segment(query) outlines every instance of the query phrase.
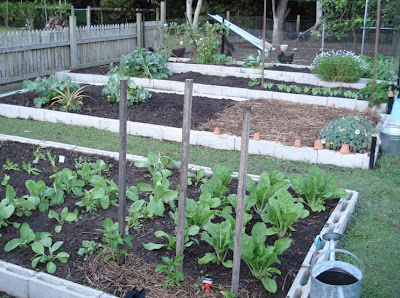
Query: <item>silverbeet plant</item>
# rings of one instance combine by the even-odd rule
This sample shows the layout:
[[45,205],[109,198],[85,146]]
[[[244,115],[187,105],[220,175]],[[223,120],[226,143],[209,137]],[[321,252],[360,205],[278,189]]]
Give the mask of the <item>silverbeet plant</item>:
[[12,239],[5,245],[4,250],[7,252],[11,251],[19,247],[26,248],[32,243],[32,242],[37,241],[43,244],[44,245],[48,243],[51,243],[51,234],[46,232],[34,232],[27,223],[23,223],[21,227],[20,228],[20,238],[16,238]]
[[[55,261],[57,260],[62,263],[66,263],[70,256],[67,252],[60,252],[56,253],[59,248],[63,245],[63,241],[57,241],[53,245],[50,237],[50,241],[44,243],[43,242],[36,241],[31,245],[31,249],[36,253],[32,260],[32,267],[35,268],[37,267],[38,263],[42,263],[46,264],[47,272],[52,274],[56,272],[57,268]],[[47,247],[48,251],[48,255],[45,251]]]
[[53,210],[50,210],[48,216],[51,219],[55,219],[58,221],[59,225],[55,226],[55,231],[56,233],[60,233],[62,229],[62,225],[63,225],[65,221],[68,222],[72,222],[77,221],[78,211],[76,208],[72,214],[72,212],[68,212],[68,207],[64,207],[60,214]]

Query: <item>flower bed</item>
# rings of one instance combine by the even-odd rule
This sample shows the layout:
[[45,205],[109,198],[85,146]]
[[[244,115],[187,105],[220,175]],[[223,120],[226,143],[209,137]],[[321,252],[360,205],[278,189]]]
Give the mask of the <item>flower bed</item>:
[[[86,262],[81,258],[71,252],[71,259],[65,264],[59,264],[55,275],[68,274],[68,278],[96,286],[108,287],[108,291],[120,294],[134,285],[146,287],[148,293],[158,294],[164,297],[177,294],[175,288],[165,293],[161,289],[160,281],[163,276],[151,273],[154,268],[153,264],[159,262],[162,254],[173,255],[173,252],[164,251],[157,253],[144,251],[141,245],[136,245],[128,252],[128,266],[117,267],[96,257],[91,258]],[[73,241],[66,242],[62,245],[76,250],[79,246],[79,241],[88,237],[100,238],[101,234],[95,232],[94,227],[101,228],[103,217],[110,217],[115,221],[116,214],[112,205],[107,209],[100,208],[94,217],[89,213],[82,213],[83,210],[73,205],[79,200],[78,196],[70,194],[65,197],[65,204],[71,208],[78,208],[81,219],[76,223],[64,223],[61,233],[57,234],[52,231],[57,221],[45,217],[36,212],[29,218],[20,218],[28,221],[36,219],[37,226],[33,222],[31,228],[46,230],[53,233],[53,240],[65,240],[69,231],[73,231]],[[312,241],[312,236],[318,234],[325,220],[313,214],[293,226],[297,231],[291,233],[294,240],[292,245],[298,248],[291,253],[291,248],[279,257],[283,263],[277,267],[284,271],[281,276],[276,276],[279,292],[273,297],[284,297],[296,270]],[[185,273],[187,278],[182,284],[179,297],[191,297],[197,294],[193,283],[200,283],[200,270],[204,270],[213,278],[215,283],[213,294],[218,294],[219,289],[230,288],[230,270],[216,265],[196,265],[196,259],[209,249],[203,250],[205,242],[200,239],[200,251],[196,246],[185,249]],[[151,235],[154,230],[160,228],[170,232],[171,219],[166,218],[156,218],[143,221],[143,228],[136,230],[132,229],[130,233],[134,239],[133,243],[137,243],[157,240]],[[343,199],[330,218],[324,230],[343,232],[349,216],[354,208],[355,201],[348,201]],[[11,155],[6,152],[13,152],[12,147],[16,143],[1,143],[2,156],[8,156],[15,162],[23,160],[27,162],[33,159],[32,152],[34,148],[25,145],[17,144],[20,156]],[[253,279],[244,265],[242,265],[241,280],[242,295],[263,293],[263,289],[260,283]],[[57,165],[60,169],[67,167],[74,168],[82,154],[51,149],[52,154],[62,154],[66,156],[65,165]],[[9,184],[18,185],[17,196],[25,194],[24,179],[31,177],[24,172],[12,172]],[[47,183],[51,183],[48,176],[53,174],[53,170],[48,161],[40,161],[37,167],[44,171],[34,179],[42,179]],[[138,177],[144,174],[140,169],[128,168],[128,186],[144,180],[150,182],[149,178]],[[29,254],[22,255],[14,251],[4,257],[8,260],[12,259],[16,262],[26,262],[25,267],[30,265]],[[17,230],[9,226],[5,235],[0,240],[3,245],[8,240],[19,235]],[[115,179],[117,174],[117,167],[113,166],[106,175],[111,179]],[[189,188],[189,196],[196,198],[199,194],[193,184]],[[328,202],[327,211],[318,214],[327,217],[333,205]],[[173,182],[178,180],[173,175],[171,179],[171,189],[175,188]],[[84,263],[82,271],[72,271]],[[129,276],[129,280],[117,276],[124,271],[124,277]],[[140,192],[139,197],[147,200],[145,193]],[[235,182],[229,187],[230,192],[234,192]],[[64,206],[54,206],[55,211],[60,211]],[[111,284],[107,278],[108,274],[113,275]],[[301,285],[297,284],[296,294],[301,290]],[[347,218],[341,218],[341,213],[347,213]],[[268,244],[273,242],[274,237],[269,237]],[[279,291],[284,283],[286,290]],[[43,142],[42,147],[50,146]],[[4,198],[4,189],[0,193]],[[0,258],[4,259],[3,251]],[[22,222],[17,217],[16,222]],[[128,269],[135,266],[132,271]],[[112,163],[112,159],[106,161]],[[251,221],[249,226],[255,222]]]

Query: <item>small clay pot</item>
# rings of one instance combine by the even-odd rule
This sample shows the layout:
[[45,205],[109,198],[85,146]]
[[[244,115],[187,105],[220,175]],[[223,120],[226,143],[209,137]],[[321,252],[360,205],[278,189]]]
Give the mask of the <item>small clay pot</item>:
[[300,139],[296,139],[298,140],[295,140],[294,145],[294,147],[301,148],[302,147],[302,143]]
[[331,108],[336,108],[336,106],[333,102],[331,105]]
[[261,140],[260,135],[259,133],[254,133],[253,140],[260,141]]
[[391,89],[388,93],[388,97],[393,98],[394,97],[394,93]]
[[342,144],[341,149],[339,151],[340,153],[345,154],[350,154],[350,151],[349,144]]
[[314,148],[315,150],[319,150],[324,149],[324,147],[321,141],[322,140],[315,140],[314,144]]
[[215,127],[214,132],[215,135],[220,135],[221,133],[221,132],[219,127]]
[[367,113],[369,112],[369,107],[365,107],[364,112]]

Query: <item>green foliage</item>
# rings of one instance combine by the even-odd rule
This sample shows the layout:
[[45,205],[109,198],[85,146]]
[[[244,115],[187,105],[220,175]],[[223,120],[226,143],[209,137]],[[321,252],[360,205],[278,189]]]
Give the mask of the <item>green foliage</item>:
[[[251,54],[252,55],[248,55],[244,58],[244,62],[243,67],[248,68],[259,68],[261,67],[262,59],[262,55],[261,50],[258,50],[258,55],[259,56],[255,57]],[[269,52],[265,52],[265,60],[268,58],[269,54]]]
[[387,103],[388,99],[389,84],[385,82],[378,83],[378,81],[375,85],[375,91],[376,92],[372,93],[372,81],[369,81],[366,86],[360,90],[360,92],[364,97],[369,99],[369,106],[378,106],[383,103]]
[[212,58],[212,64],[223,65],[230,65],[232,64],[234,59],[230,56],[226,56],[225,54],[214,54]]
[[15,190],[12,186],[8,185],[6,187],[6,197],[1,201],[0,208],[0,225],[7,226],[5,220],[15,213],[18,217],[22,217],[23,215],[28,216],[32,214],[31,210],[35,210],[37,206],[40,202],[39,198],[31,196],[27,196],[20,198],[16,198],[16,194]]
[[364,60],[360,56],[356,56],[353,52],[343,51],[330,51],[332,52],[327,52],[317,55],[312,64],[311,72],[321,79],[327,81],[350,82],[358,82],[365,72],[368,67]]
[[84,190],[84,194],[82,199],[78,202],[74,204],[81,207],[85,207],[86,212],[91,212],[96,211],[100,205],[103,209],[108,209],[111,204],[116,205],[118,186],[111,180],[105,178],[98,175],[95,175],[90,178],[89,183],[94,187],[88,191],[89,190]]
[[51,75],[47,78],[38,77],[33,81],[29,80],[25,80],[23,83],[24,88],[31,92],[35,92],[37,97],[34,99],[34,103],[37,108],[40,108],[48,103],[60,94],[56,91],[56,89],[64,93],[67,88],[72,92],[74,92],[80,88],[79,84],[72,82],[70,77],[64,75],[60,80],[53,75]]
[[134,202],[133,202],[129,209],[128,210],[129,215],[125,217],[126,225],[127,230],[128,230],[133,227],[137,229],[141,226],[141,220],[142,218],[146,218],[146,212],[147,214],[146,206],[147,202],[143,200],[138,200]]
[[167,78],[171,73],[166,66],[166,62],[163,56],[158,53],[154,52],[147,51],[142,48],[136,48],[133,52],[127,55],[120,58],[120,63],[119,67],[112,69],[109,74],[113,74],[118,73],[121,75],[125,76],[142,77],[152,79],[158,79]]
[[186,199],[186,220],[190,226],[198,226],[205,230],[207,230],[212,220],[219,211],[214,208],[218,208],[221,204],[220,198],[213,198],[210,192],[206,192],[201,194],[199,200],[195,201],[189,198]]
[[259,222],[253,226],[250,236],[245,233],[243,234],[242,251],[242,259],[248,266],[251,272],[256,278],[261,280],[266,290],[270,292],[275,293],[277,289],[277,285],[274,279],[271,278],[272,273],[282,274],[279,270],[270,266],[276,263],[281,264],[277,257],[281,254],[291,245],[291,239],[283,238],[275,241],[274,246],[265,246],[267,229],[265,223]]
[[197,173],[189,172],[188,173],[188,183],[187,183],[189,186],[193,184],[192,180],[194,177],[194,185],[197,186],[201,181],[205,175],[205,173],[204,169],[201,169],[196,172]]
[[119,103],[120,95],[120,81],[123,79],[127,80],[127,105],[129,106],[135,104],[133,103],[147,102],[151,97],[149,90],[141,86],[137,86],[132,80],[127,77],[124,77],[117,73],[115,74],[111,74],[107,83],[102,90],[102,94],[107,96],[108,101],[115,103]]
[[266,213],[261,214],[261,217],[264,222],[272,224],[272,227],[267,229],[267,235],[272,235],[277,234],[280,239],[285,236],[289,227],[300,219],[308,216],[309,212],[305,209],[301,203],[295,203],[295,201],[288,191],[284,190],[279,190],[275,197],[270,197],[266,206]]
[[[377,64],[376,79],[383,80],[391,82],[395,82],[397,78],[397,74],[399,67],[399,60],[391,56],[385,56],[381,54],[378,54]],[[362,59],[368,64],[368,68],[365,73],[365,77],[372,79],[373,77],[373,67],[374,61],[372,57],[366,56],[362,56]]]
[[[36,253],[32,260],[32,267],[35,269],[39,262],[46,264],[47,273],[54,274],[58,266],[53,262],[57,260],[62,263],[66,263],[71,255],[65,252],[59,252],[55,254],[58,249],[63,245],[63,241],[57,241],[53,245],[50,237],[49,239],[51,240],[44,243],[39,241],[35,241],[31,246],[31,249]],[[48,253],[47,255],[44,248],[48,248]]]
[[82,94],[86,86],[81,87],[75,90],[71,90],[67,83],[65,85],[65,89],[61,90],[57,88],[53,88],[51,89],[58,94],[52,98],[53,102],[52,104],[56,104],[56,103],[61,105],[61,110],[69,112],[74,111],[79,111],[83,105],[83,99],[89,96]]
[[5,251],[8,252],[13,250],[19,247],[27,248],[31,243],[35,241],[39,241],[40,243],[45,244],[50,242],[51,244],[51,234],[46,232],[40,232],[34,233],[27,223],[23,223],[20,228],[20,238],[15,238],[8,241],[4,248]]
[[[176,235],[172,235],[160,230],[154,233],[155,237],[158,238],[163,237],[167,238],[168,242],[167,244],[163,244],[151,243],[143,244],[144,248],[148,250],[157,250],[165,247],[166,248],[170,250],[172,250],[176,248]],[[184,247],[186,248],[192,246],[193,242],[198,244],[198,240],[192,236],[196,236],[199,232],[200,230],[199,226],[191,226],[185,228],[184,237]]]
[[25,162],[24,160],[23,163],[22,168],[29,174],[35,175],[39,175],[42,171],[34,167],[32,167],[30,162],[26,163]]
[[[276,85],[274,83],[270,82],[268,83],[264,83],[264,84],[263,88],[266,89],[271,89]],[[300,88],[300,92],[301,92],[301,88],[299,87],[297,88]]]
[[77,221],[78,211],[76,208],[72,214],[72,212],[68,212],[68,207],[64,207],[59,215],[55,210],[50,210],[48,216],[50,219],[54,219],[53,218],[57,220],[59,224],[55,227],[55,231],[56,233],[60,233],[62,229],[62,225],[63,225],[65,221],[70,222],[72,222]]
[[53,172],[56,168],[56,155],[52,156],[51,153],[52,152],[48,150],[47,152],[46,150],[46,154],[47,158],[51,165],[53,169]]
[[308,173],[304,175],[295,173],[290,175],[289,177],[292,189],[299,195],[305,195],[306,201],[299,199],[302,203],[307,204],[313,212],[320,212],[325,210],[324,202],[326,198],[343,198],[348,196],[347,192],[342,188],[336,186],[337,181],[337,177],[334,175],[327,175],[317,166],[313,166],[309,169]]
[[[96,229],[99,233],[103,233],[102,241],[103,243],[103,249],[99,252],[103,254],[107,252],[104,257],[105,260],[109,260],[111,257],[119,266],[121,256],[126,254],[127,250],[126,246],[132,247],[132,243],[129,234],[122,238],[119,232],[118,227],[119,226],[118,222],[113,223],[111,219],[107,217],[103,224],[104,229]],[[107,251],[111,251],[111,255],[109,252]]]
[[[15,211],[14,200],[15,195],[15,191],[13,187],[7,184],[6,189],[6,198],[0,201],[0,228],[8,226],[7,219],[8,219],[13,215]],[[1,232],[0,234],[0,238],[2,236]]]
[[18,164],[11,162],[9,158],[6,158],[6,164],[3,165],[3,168],[7,170],[20,171],[19,166]]
[[234,295],[233,289],[228,290],[230,291],[220,291],[221,294],[226,298],[235,298],[235,293]]
[[164,177],[169,177],[172,173],[172,171],[167,169],[168,166],[176,162],[170,158],[170,157],[159,154],[157,154],[153,152],[149,152],[147,155],[147,160],[145,161],[138,161],[134,163],[135,166],[139,168],[147,168],[153,177],[155,175],[154,174],[158,172]]
[[5,174],[3,180],[1,181],[1,185],[4,186],[8,185],[8,181],[10,180],[10,176]]
[[49,205],[49,201],[46,194],[46,185],[44,181],[40,180],[36,182],[32,180],[28,180],[24,183],[29,192],[29,194],[30,195],[24,196],[28,198],[30,197],[34,200],[38,202],[39,202],[39,209],[41,212],[47,210],[48,210]]
[[46,158],[44,154],[40,151],[40,148],[36,148],[38,149],[34,150],[33,154],[35,158],[34,159],[32,162],[34,164],[35,164],[39,163],[40,159],[45,160],[46,160]]
[[342,144],[348,144],[353,152],[363,152],[369,149],[371,144],[372,136],[377,134],[377,131],[373,124],[361,115],[347,115],[339,119],[330,121],[327,126],[320,130],[319,137],[326,148],[332,149],[336,149],[340,148]]
[[201,29],[204,33],[197,41],[197,50],[196,63],[211,64],[215,63],[215,55],[219,50],[221,43],[221,37],[224,33],[224,26],[218,23],[212,24],[206,22]]
[[219,198],[223,198],[229,192],[229,188],[225,185],[229,184],[232,178],[231,176],[233,172],[228,166],[214,165],[211,169],[213,173],[212,177],[208,179],[203,179],[203,183],[200,188],[203,193],[206,192],[211,193],[212,197]]
[[251,87],[259,85],[261,82],[262,81],[258,78],[253,78],[255,79],[250,79],[249,83],[248,81],[248,86],[252,86]]
[[65,168],[61,171],[55,174],[54,184],[60,189],[68,193],[69,194],[73,193],[75,196],[79,197],[83,195],[82,191],[85,184],[83,180],[78,179],[78,175],[76,171],[72,171],[67,168]]
[[155,271],[158,272],[166,272],[167,276],[163,285],[164,290],[167,289],[168,285],[173,286],[175,285],[180,286],[180,282],[184,280],[184,276],[183,272],[178,269],[184,257],[183,255],[179,255],[173,258],[166,257],[162,257],[163,263],[165,264],[158,264],[156,267]]
[[78,250],[77,254],[80,256],[85,256],[85,260],[88,256],[94,255],[93,254],[101,248],[102,248],[102,244],[96,242],[92,240],[92,241],[87,240],[83,240],[82,243],[82,247]]

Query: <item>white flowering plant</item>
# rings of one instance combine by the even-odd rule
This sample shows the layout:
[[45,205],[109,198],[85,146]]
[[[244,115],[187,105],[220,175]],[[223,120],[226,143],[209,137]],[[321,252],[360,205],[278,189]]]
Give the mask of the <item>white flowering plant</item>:
[[362,57],[355,54],[354,52],[341,50],[337,51],[331,50],[333,51],[322,53],[316,56],[311,66],[311,72],[321,79],[327,81],[350,82],[358,82],[361,77],[368,71],[369,67],[368,65]]
[[377,131],[374,125],[361,115],[346,115],[346,116],[336,120],[330,121],[326,127],[320,130],[319,137],[325,148],[330,149],[339,149],[342,144],[349,144],[351,152],[363,152],[368,151],[371,145],[372,136],[377,135]]

